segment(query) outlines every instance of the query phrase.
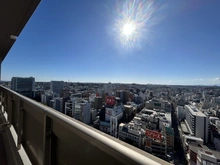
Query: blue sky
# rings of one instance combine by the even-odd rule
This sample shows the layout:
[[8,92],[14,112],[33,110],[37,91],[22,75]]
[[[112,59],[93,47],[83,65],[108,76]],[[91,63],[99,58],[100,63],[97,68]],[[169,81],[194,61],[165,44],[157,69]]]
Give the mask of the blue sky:
[[[35,81],[42,81],[59,80],[79,82],[110,82],[172,84],[190,84],[194,85],[199,84],[220,84],[220,12],[219,8],[220,4],[220,0],[203,0],[169,1],[162,0],[160,1],[146,1],[86,0],[42,0],[3,62],[2,67],[2,80],[9,80],[14,76],[20,76],[24,77],[31,76],[35,77]],[[129,39],[121,35],[124,24],[128,19],[133,22],[135,29]]]

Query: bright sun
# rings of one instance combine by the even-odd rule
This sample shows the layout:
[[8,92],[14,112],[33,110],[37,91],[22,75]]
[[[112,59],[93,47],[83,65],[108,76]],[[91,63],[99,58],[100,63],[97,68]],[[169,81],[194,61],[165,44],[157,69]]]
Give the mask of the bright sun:
[[135,29],[135,27],[133,23],[127,23],[125,24],[124,25],[122,31],[123,34],[127,36],[131,36]]

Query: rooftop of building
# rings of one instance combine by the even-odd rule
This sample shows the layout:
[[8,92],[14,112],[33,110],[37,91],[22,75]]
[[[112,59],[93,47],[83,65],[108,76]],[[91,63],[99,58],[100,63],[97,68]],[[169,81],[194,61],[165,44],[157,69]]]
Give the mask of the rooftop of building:
[[165,114],[166,120],[167,118],[167,121],[171,122],[172,118],[171,117],[171,113],[167,112]]
[[126,108],[132,108],[133,106],[134,105],[129,105],[127,104],[123,106]]
[[34,79],[34,77],[12,77],[13,80],[13,78],[26,79]]
[[149,115],[156,114],[156,111],[144,108],[144,109],[141,110],[140,113],[143,114]]
[[110,126],[110,122],[104,121],[100,121],[100,125],[102,125],[108,127]]
[[189,110],[191,114],[195,116],[205,117],[207,116],[195,107],[196,106],[190,105],[185,105],[185,107]]
[[190,134],[190,132],[184,122],[181,122],[181,128],[183,133],[186,134]]
[[203,145],[193,142],[189,143],[188,145],[190,149],[191,150],[196,153],[198,154],[198,150],[202,151],[204,155],[205,154],[211,156],[211,153],[219,162],[220,160],[220,152],[214,150],[210,150],[206,145]]
[[131,123],[126,124],[122,123],[118,126],[120,126],[122,131],[128,133],[135,135],[139,135],[145,132],[139,125],[139,127],[133,123],[129,122]]
[[200,137],[192,136],[188,135],[184,135],[185,137],[185,139],[191,139],[189,140],[199,141],[203,142],[203,139]]
[[190,150],[194,151],[192,152],[198,153],[198,149],[205,148],[203,149],[208,149],[208,147],[204,145],[199,144],[195,142],[192,142],[188,144]]

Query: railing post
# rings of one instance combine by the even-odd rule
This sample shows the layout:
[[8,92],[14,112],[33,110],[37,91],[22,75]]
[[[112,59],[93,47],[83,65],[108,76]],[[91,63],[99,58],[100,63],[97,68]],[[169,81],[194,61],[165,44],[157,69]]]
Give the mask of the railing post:
[[5,91],[4,94],[4,111],[8,113],[7,107],[8,103],[8,98],[7,91]]
[[7,99],[8,97],[7,104],[7,109],[8,117],[8,121],[11,126],[12,123],[12,112],[13,114],[12,107],[12,102],[13,102],[12,98],[12,94],[10,93],[6,96],[8,96]]
[[3,100],[2,104],[4,108],[3,112],[7,112],[6,109],[7,104],[6,106],[7,100],[7,96],[6,91],[7,90],[3,89],[3,94],[2,92],[3,96]]
[[[1,105],[3,108],[5,104],[4,91],[4,90],[1,86],[2,91],[1,89]],[[5,112],[5,108],[3,109],[2,107],[2,112],[4,113]]]
[[17,143],[17,149],[20,150],[22,142],[23,142],[23,129],[24,121],[23,123],[24,119],[24,112],[23,101],[21,100],[18,101],[19,105],[17,106],[19,106],[18,115],[18,123],[17,136],[18,134]]
[[42,164],[47,165],[52,165],[56,164],[55,159],[55,154],[56,150],[55,146],[56,146],[55,142],[55,137],[53,133],[53,120],[45,114],[44,117],[44,140],[43,138],[44,142],[44,163]]
[[16,103],[14,98],[13,97],[12,95],[11,104],[12,114],[11,123],[14,127],[15,131],[17,131],[16,118],[15,114],[16,115],[19,115],[15,113],[17,113],[16,108]]
[[2,92],[3,88],[1,86],[0,89],[0,99],[1,103],[0,108],[2,114],[4,112],[2,108],[3,100],[3,90]]

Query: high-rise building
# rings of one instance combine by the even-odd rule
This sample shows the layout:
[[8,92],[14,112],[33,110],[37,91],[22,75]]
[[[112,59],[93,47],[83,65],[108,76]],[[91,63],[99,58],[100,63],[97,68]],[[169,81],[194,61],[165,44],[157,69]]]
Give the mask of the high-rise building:
[[65,102],[65,108],[64,113],[69,116],[72,117],[73,117],[73,113],[72,106],[74,106],[74,105],[71,100],[67,100],[69,101]]
[[90,112],[91,108],[91,104],[90,103],[85,101],[80,101],[82,102],[77,102],[75,103],[74,112],[74,118],[80,121],[81,121],[86,124],[90,124],[91,120]]
[[63,99],[61,98],[54,98],[54,102],[53,107],[54,109],[60,112],[63,112]]
[[109,82],[108,84],[104,84],[103,89],[104,87],[104,92],[110,94],[111,94],[112,90],[112,84]]
[[109,95],[106,99],[105,114],[105,120],[106,122],[110,122],[110,135],[115,136],[113,137],[118,137],[118,124],[120,123],[119,121],[123,119],[123,117],[124,107],[122,103],[121,105],[119,98],[118,100],[114,97],[110,97]]
[[19,93],[28,97],[33,97],[33,93],[35,85],[35,78],[31,77],[12,77],[11,82],[11,89]]
[[176,109],[177,114],[177,118],[181,120],[185,119],[185,113],[186,115],[184,106],[177,106]]
[[186,116],[186,120],[187,124],[194,136],[199,137],[201,137],[206,144],[208,141],[208,124],[209,122],[207,116],[200,111],[194,106],[190,105],[186,105],[185,108]]
[[95,97],[94,102],[94,108],[97,109],[101,109],[103,104],[102,99],[102,97]]
[[124,95],[123,99],[124,97],[123,103],[127,103],[129,100],[129,92],[128,91],[124,91]]
[[116,91],[115,94],[115,96],[120,98],[121,102],[125,104],[126,103],[129,101],[129,92],[124,90],[119,90],[121,91]]
[[64,111],[65,114],[71,117],[74,117],[75,109],[75,103],[79,101],[79,98],[77,97],[71,97],[73,98],[69,98],[71,99],[65,102]]
[[64,81],[52,81],[51,80],[50,89],[53,93],[60,94],[61,91],[64,87]]
[[36,78],[30,77],[26,78],[22,77],[12,77],[11,82],[11,89],[17,92],[30,91],[34,91],[35,79]]
[[50,104],[50,100],[54,99],[53,98],[52,93],[46,92],[44,93],[46,94],[42,94],[41,97],[41,103],[46,105],[49,106]]

